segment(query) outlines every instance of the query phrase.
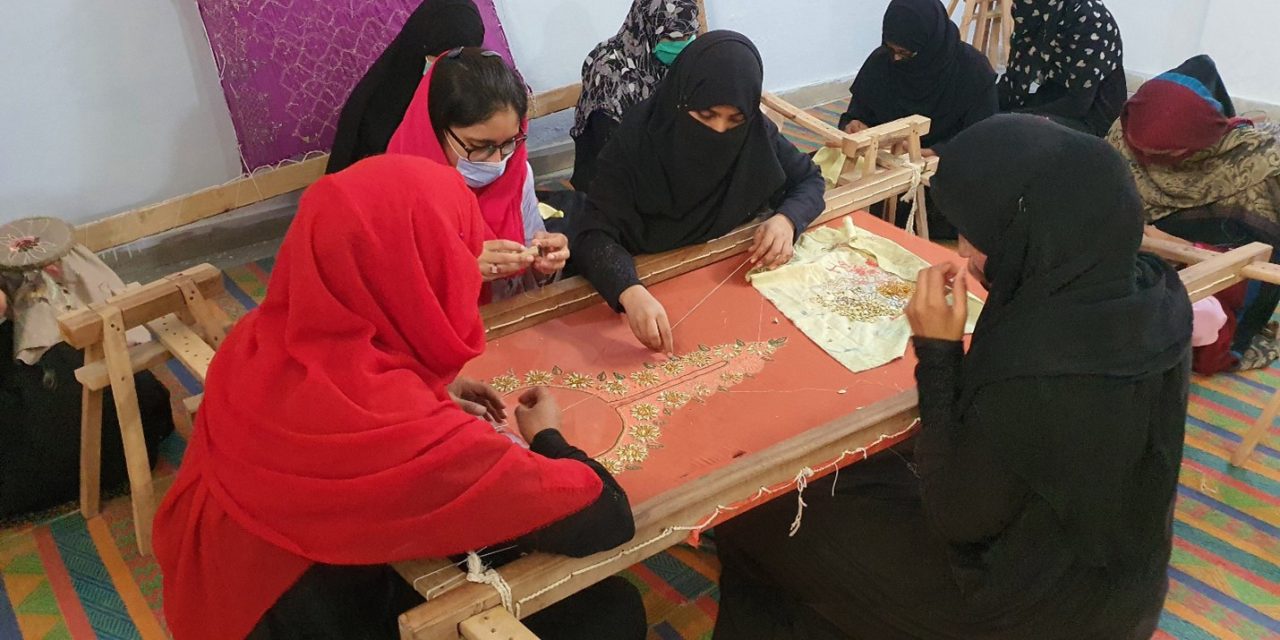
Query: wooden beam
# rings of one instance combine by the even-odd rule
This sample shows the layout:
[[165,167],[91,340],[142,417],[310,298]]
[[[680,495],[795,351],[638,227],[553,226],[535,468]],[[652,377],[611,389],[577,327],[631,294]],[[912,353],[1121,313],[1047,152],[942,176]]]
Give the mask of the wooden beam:
[[[163,279],[136,289],[131,289],[109,299],[104,303],[120,308],[127,330],[168,314],[186,308],[185,297],[173,282]],[[97,305],[93,305],[90,309],[75,311],[59,317],[58,322],[64,338],[73,347],[80,349],[102,341],[102,322],[96,311]],[[205,298],[212,298],[222,294],[224,290],[221,271],[209,264],[202,264],[179,273],[190,278]]]
[[536,636],[509,612],[503,608],[498,607],[463,621],[459,626],[460,635],[465,640],[538,640]]
[[708,32],[709,28],[709,21],[704,0],[697,0],[699,27],[699,34],[704,34]]
[[157,339],[173,356],[187,368],[202,385],[205,381],[209,366],[214,356],[214,349],[187,325],[183,323],[174,315],[167,315],[161,318],[145,323]]
[[528,118],[535,119],[577,107],[576,106],[581,94],[582,86],[578,83],[551,90],[532,96]]
[[76,241],[96,252],[126,244],[306,187],[323,175],[328,158],[328,154],[243,176],[226,183],[122,213],[79,226],[76,230]]
[[[150,369],[164,363],[171,357],[167,348],[158,342],[152,341],[129,348],[129,358],[132,370],[136,373]],[[95,390],[105,389],[109,384],[109,377],[105,363],[101,361],[91,362],[86,358],[87,364],[76,370],[75,374],[76,378],[86,389]]]
[[1217,254],[1181,270],[1179,274],[1192,301],[1196,302],[1228,288],[1245,280],[1244,270],[1250,265],[1268,260],[1272,251],[1270,246],[1258,242],[1225,253]]
[[[695,482],[688,483],[636,507],[637,536],[621,550],[611,550],[582,560],[536,553],[507,565],[500,570],[517,602],[525,600],[519,609],[521,617],[536,613],[601,580],[685,540],[686,533],[671,528],[700,524],[721,505],[735,504],[755,497],[760,487],[778,486],[793,480],[799,470],[835,460],[844,453],[871,446],[887,437],[907,430],[918,418],[914,389],[835,420],[759,452],[741,458]],[[459,623],[500,605],[498,596],[491,586],[468,583],[399,617],[402,638],[421,640],[457,640]]]
[[430,601],[447,591],[462,585],[466,583],[465,572],[454,563],[444,559],[424,559],[397,563],[393,565],[397,572],[426,600]]

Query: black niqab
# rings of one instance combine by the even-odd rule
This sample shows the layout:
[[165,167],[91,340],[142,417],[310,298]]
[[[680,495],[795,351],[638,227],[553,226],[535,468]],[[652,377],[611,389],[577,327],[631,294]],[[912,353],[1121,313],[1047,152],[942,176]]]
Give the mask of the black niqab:
[[[755,46],[743,35],[729,31],[715,31],[697,38],[679,57],[653,96],[630,109],[600,158],[600,169],[590,191],[591,211],[577,226],[575,234],[594,229],[606,232],[633,253],[655,253],[702,242],[724,235],[753,216],[785,183],[786,176],[775,152],[775,133],[760,112],[763,75],[763,62]],[[723,105],[737,107],[746,117],[746,123],[719,134],[687,113]]]
[[437,55],[457,47],[482,45],[486,33],[482,18],[472,0],[425,0],[409,17],[400,32],[354,88],[342,111],[326,172],[337,172],[366,157],[384,153],[391,138],[400,124],[422,78],[427,56]]
[[853,99],[873,114],[878,122],[886,122],[917,114],[929,116],[932,121],[931,132],[925,141],[926,146],[949,137],[959,131],[974,101],[995,84],[996,75],[985,56],[962,40],[957,26],[949,17],[941,0],[893,0],[884,15],[883,40],[916,53],[911,59],[896,61],[888,46],[880,47],[867,59],[850,89]]
[[[1191,304],[1176,272],[1156,257],[1138,254],[1143,232],[1142,205],[1123,160],[1106,142],[1033,116],[998,115],[966,130],[950,142],[932,184],[937,205],[965,238],[988,257],[984,272],[991,284],[989,299],[964,362],[959,411],[966,411],[978,391],[991,383],[1020,378],[1099,376],[1128,382],[1160,375],[1190,361]],[[1042,420],[995,425],[987,437],[1003,460],[1054,507],[1082,558],[1097,566],[1107,565],[1140,541],[1124,539],[1132,533],[1117,525],[1132,517],[1113,493],[1142,449],[1101,454],[1094,447],[1146,446],[1117,435],[1135,426],[1098,420],[1076,424],[1046,416]]]

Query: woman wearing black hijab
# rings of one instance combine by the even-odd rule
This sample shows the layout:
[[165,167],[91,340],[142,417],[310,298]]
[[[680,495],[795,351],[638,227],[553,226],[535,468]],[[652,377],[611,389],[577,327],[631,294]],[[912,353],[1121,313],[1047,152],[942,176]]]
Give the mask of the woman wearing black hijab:
[[366,157],[384,153],[391,138],[399,126],[424,74],[428,56],[434,56],[458,47],[478,47],[483,44],[485,28],[480,14],[472,0],[425,0],[410,16],[399,34],[374,63],[353,90],[341,113],[326,173],[335,173]]
[[760,111],[764,64],[750,39],[731,31],[714,31],[698,38],[679,56],[653,96],[631,107],[600,157],[587,208],[571,221],[571,246],[577,268],[615,310],[625,312],[635,336],[650,349],[670,352],[673,348],[670,325],[664,308],[639,281],[632,255],[664,252],[714,239],[755,218],[767,215],[750,250],[751,260],[769,267],[779,266],[791,258],[795,239],[824,209],[824,181],[811,159],[798,151]]
[[1014,0],[1011,13],[1015,23],[1008,66],[998,85],[1001,110],[1040,115],[1077,130],[1104,138],[1119,115],[1128,95],[1123,62],[1123,44],[1118,24],[1101,0]]
[[839,121],[840,129],[853,133],[911,115],[925,115],[932,120],[930,133],[921,140],[926,148],[945,142],[967,127],[998,112],[998,97],[995,85],[996,75],[985,56],[961,39],[959,31],[940,0],[892,0],[885,14],[883,25],[883,45],[870,55],[850,88],[851,96],[849,108]]
[[[1158,259],[1138,253],[1143,230],[1142,206],[1122,160],[1105,142],[1035,117],[1003,114],[973,126],[951,141],[934,182],[938,204],[959,229],[970,271],[947,265],[923,271],[907,313],[915,334],[920,425],[913,452],[891,451],[844,470],[837,479],[809,485],[799,532],[788,538],[796,500],[778,499],[718,527],[717,541],[724,568],[717,638],[1029,639],[1150,639],[1162,610],[1189,381],[1191,309],[1177,273]],[[967,277],[986,282],[991,293],[966,355],[962,344],[966,307],[948,300],[946,286],[963,300]]]

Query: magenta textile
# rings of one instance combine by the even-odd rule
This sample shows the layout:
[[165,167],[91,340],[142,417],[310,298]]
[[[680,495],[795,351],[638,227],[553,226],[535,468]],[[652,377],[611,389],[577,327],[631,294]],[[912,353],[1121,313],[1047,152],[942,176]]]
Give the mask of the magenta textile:
[[[330,148],[340,110],[351,89],[394,36],[420,0],[196,0],[215,56],[246,171]],[[492,0],[476,0],[487,29],[486,46],[513,60]]]

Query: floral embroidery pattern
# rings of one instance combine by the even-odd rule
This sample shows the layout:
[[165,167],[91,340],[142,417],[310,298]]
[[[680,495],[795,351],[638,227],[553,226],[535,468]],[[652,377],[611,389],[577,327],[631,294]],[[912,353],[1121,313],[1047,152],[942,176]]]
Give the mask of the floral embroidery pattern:
[[613,474],[641,469],[653,449],[659,449],[668,416],[694,402],[702,403],[715,394],[743,382],[761,370],[786,343],[785,337],[773,340],[753,342],[740,341],[715,347],[700,346],[698,350],[658,363],[649,363],[634,372],[604,372],[594,375],[578,371],[562,371],[559,366],[548,370],[529,370],[521,376],[510,370],[494,377],[489,382],[500,394],[509,395],[533,386],[557,387],[586,393],[603,401],[617,411],[620,420],[629,425],[622,431],[616,444],[597,460]]
[[853,322],[869,323],[896,318],[902,314],[914,291],[914,284],[901,279],[869,263],[856,265],[841,262],[838,268],[833,270],[832,278],[813,288],[812,303]]

